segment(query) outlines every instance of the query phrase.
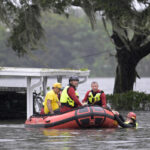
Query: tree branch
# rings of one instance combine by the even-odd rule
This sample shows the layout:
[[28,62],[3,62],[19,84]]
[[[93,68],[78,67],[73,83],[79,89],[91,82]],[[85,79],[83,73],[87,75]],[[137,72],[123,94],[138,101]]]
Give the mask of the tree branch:
[[145,45],[141,47],[136,51],[138,59],[139,62],[142,58],[143,58],[149,54],[150,54],[150,42]]
[[144,35],[140,35],[135,33],[131,41],[131,43],[133,46],[134,47],[139,47],[143,42],[146,38],[146,36]]
[[80,0],[76,0],[72,2],[73,7],[74,6],[81,7],[81,1]]

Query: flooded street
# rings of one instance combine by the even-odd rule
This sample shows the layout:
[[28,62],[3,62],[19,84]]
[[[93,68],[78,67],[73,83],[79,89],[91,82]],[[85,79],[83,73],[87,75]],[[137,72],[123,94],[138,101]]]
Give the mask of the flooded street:
[[[137,114],[137,118],[139,125],[137,129],[124,129],[120,128],[116,129],[98,129],[74,130],[58,129],[60,130],[52,129],[31,129],[25,128],[23,123],[11,123],[1,122],[0,127],[0,150],[11,150],[9,149],[18,150],[22,150],[20,149],[29,150],[29,149],[36,150],[59,150],[57,149],[66,150],[89,150],[98,149],[107,150],[111,149],[124,150],[129,150],[127,149],[134,150],[136,149],[141,150],[148,150],[150,146],[150,121],[149,112],[136,112]],[[123,115],[127,113],[127,112],[122,113]]]
[[[150,119],[149,112],[134,112],[137,114],[137,118],[139,125],[137,129],[124,129],[120,128],[116,129],[102,129],[70,130],[62,129],[58,130],[50,129],[29,129],[24,127],[24,121],[26,120],[20,121],[0,121],[0,150],[59,150],[57,149],[64,150],[91,150],[95,149],[100,150],[116,150],[114,149],[121,150],[149,150],[150,146]],[[86,83],[79,85],[78,89],[80,93],[82,99],[85,93],[85,91],[89,89],[91,81],[95,80],[99,82],[100,88],[104,90],[106,94],[111,93],[113,88],[114,79],[112,78],[105,79],[101,78],[97,78],[93,79],[91,77]],[[149,84],[144,84],[145,82],[148,83],[150,82],[150,78],[149,78],[136,83],[135,90],[145,91],[150,94]],[[68,83],[65,79],[62,86],[64,86]],[[54,80],[47,83],[50,85],[56,81]],[[128,112],[121,112],[124,117]]]

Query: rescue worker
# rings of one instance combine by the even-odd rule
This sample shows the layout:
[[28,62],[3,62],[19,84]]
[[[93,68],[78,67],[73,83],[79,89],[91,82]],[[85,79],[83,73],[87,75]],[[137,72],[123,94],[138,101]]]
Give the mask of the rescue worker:
[[118,113],[119,112],[114,111],[116,112],[113,111],[115,119],[122,128],[131,128],[139,126],[138,125],[138,123],[136,123],[136,114],[133,112],[129,112],[127,115],[127,117],[125,121],[124,118],[122,117],[123,116]]
[[83,100],[82,101],[83,104],[87,104],[87,103],[89,104],[98,105],[102,107],[107,108],[106,101],[106,97],[105,93],[101,90],[98,89],[99,86],[97,82],[93,81],[91,84],[91,87],[92,89],[88,91],[87,92]]
[[53,85],[52,90],[51,90],[48,92],[47,92],[44,102],[44,113],[46,114],[50,113],[51,114],[58,113],[59,111],[59,109],[61,105],[60,101],[59,103],[58,95],[61,90],[62,86],[61,83],[56,83],[54,84]]
[[62,112],[62,113],[70,110],[77,107],[82,106],[82,105],[79,100],[78,93],[77,95],[76,89],[78,85],[79,81],[79,78],[75,76],[73,76],[69,78],[69,85],[65,87],[61,94],[60,102],[61,102],[60,112]]

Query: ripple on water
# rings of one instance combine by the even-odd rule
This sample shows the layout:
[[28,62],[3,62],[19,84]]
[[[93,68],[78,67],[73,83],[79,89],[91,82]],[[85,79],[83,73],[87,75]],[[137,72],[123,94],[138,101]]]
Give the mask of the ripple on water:
[[0,139],[0,142],[13,142],[17,140],[14,139]]
[[25,128],[24,125],[25,124],[6,124],[4,125],[0,125],[0,128]]
[[47,136],[50,138],[66,138],[71,137],[69,138],[74,137],[76,136],[64,136],[58,135],[60,136]]
[[113,144],[117,144],[130,143],[135,143],[139,141],[127,141],[119,140],[121,141],[118,140],[116,141],[96,141],[94,142],[102,143]]

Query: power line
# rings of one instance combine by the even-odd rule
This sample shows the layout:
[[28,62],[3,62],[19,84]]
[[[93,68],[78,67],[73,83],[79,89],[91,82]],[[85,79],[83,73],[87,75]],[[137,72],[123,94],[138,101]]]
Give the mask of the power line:
[[116,56],[113,54],[108,50],[106,51],[104,51],[90,54],[84,56],[80,56],[79,58],[90,57],[99,55],[107,53],[111,56]]

